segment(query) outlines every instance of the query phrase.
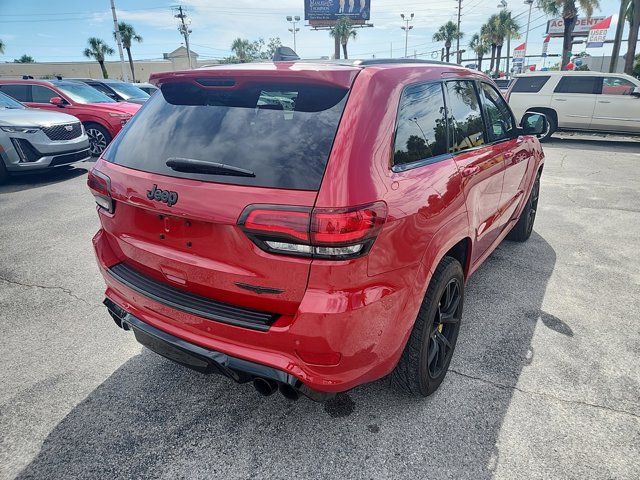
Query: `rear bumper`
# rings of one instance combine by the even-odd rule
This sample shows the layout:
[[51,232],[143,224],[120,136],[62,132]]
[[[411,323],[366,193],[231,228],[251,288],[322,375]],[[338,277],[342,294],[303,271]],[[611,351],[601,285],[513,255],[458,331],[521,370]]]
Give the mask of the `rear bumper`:
[[[118,262],[108,244],[105,232],[101,230],[93,239],[100,268],[107,284],[106,298],[146,325],[197,348],[251,363],[269,371],[309,397],[346,391],[358,385],[379,379],[391,372],[397,363],[412,327],[418,307],[407,301],[415,296],[415,269],[409,269],[405,272],[394,271],[391,278],[379,279],[385,284],[383,289],[371,284],[359,289],[338,292],[308,289],[296,314],[290,317],[283,316],[265,331],[251,329],[212,320],[171,306],[145,295],[116,279],[109,272],[109,268]],[[263,377],[273,379],[271,374]]]

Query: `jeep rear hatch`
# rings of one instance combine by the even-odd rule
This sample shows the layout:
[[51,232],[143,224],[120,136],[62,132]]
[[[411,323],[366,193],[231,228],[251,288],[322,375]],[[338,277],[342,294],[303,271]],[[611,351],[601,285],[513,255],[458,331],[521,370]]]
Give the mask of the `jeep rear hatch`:
[[[132,281],[152,281],[147,286],[178,301],[183,293],[195,294],[195,303],[211,300],[222,304],[283,315],[295,313],[305,291],[311,261],[310,256],[274,253],[245,232],[237,223],[244,212],[251,212],[251,205],[268,206],[251,216],[252,225],[259,229],[268,229],[267,236],[280,245],[283,235],[309,230],[310,217],[350,87],[359,69],[339,66],[299,68],[295,63],[177,72],[157,75],[152,79],[161,87],[161,94],[152,96],[112,143],[98,164],[89,181],[103,213],[101,221],[116,262],[130,268]],[[104,209],[110,198],[113,202],[113,214]]]

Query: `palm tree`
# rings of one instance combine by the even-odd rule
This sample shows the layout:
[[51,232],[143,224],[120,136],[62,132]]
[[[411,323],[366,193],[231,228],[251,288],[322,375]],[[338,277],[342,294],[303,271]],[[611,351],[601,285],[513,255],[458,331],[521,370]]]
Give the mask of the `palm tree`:
[[469,46],[475,54],[477,58],[478,64],[477,69],[482,72],[482,65],[483,57],[487,54],[489,50],[489,46],[485,39],[481,34],[476,33],[472,36],[470,41]]
[[514,38],[519,38],[519,25],[512,17],[510,11],[502,10],[494,17],[495,27],[496,53],[495,76],[498,77],[500,72],[500,67],[501,53],[505,38],[507,37]]
[[450,49],[453,41],[463,38],[463,33],[459,31],[456,24],[452,21],[448,21],[448,22],[440,27],[433,36],[433,40],[436,42],[445,42],[445,57],[447,62],[449,62],[450,56]]
[[112,55],[116,52],[101,39],[94,37],[90,37],[88,40],[89,47],[84,50],[83,54],[88,58],[94,58],[99,64],[102,70],[103,78],[108,78],[108,74],[104,64],[104,59],[105,55]]
[[0,54],[4,54],[5,46],[4,42],[1,39],[0,41]]
[[565,70],[570,59],[572,40],[572,33],[578,17],[578,6],[588,17],[593,14],[594,9],[599,8],[599,0],[537,0],[537,6],[549,15],[557,16],[559,15],[563,18],[564,26],[563,44],[561,65],[561,69]]
[[242,63],[251,62],[252,58],[251,52],[252,46],[248,39],[236,38],[232,43],[231,48],[239,62]]
[[334,38],[335,42],[335,58],[339,60],[340,54],[339,45],[342,45],[342,49],[345,59],[348,59],[347,49],[347,45],[350,38],[356,38],[357,33],[348,17],[341,17],[329,31],[330,36]]
[[493,14],[495,15],[491,15],[487,22],[481,28],[481,35],[485,40],[486,43],[490,45],[491,51],[491,60],[490,65],[489,72],[493,71],[495,63],[496,45],[497,32],[496,27],[497,23],[496,21],[497,15]]
[[[118,30],[119,30],[122,43],[122,47],[126,50],[128,57],[132,74],[132,78],[135,83],[135,75],[134,66],[131,53],[131,46],[133,41],[140,43],[144,40],[140,35],[139,36],[132,25],[125,22],[118,22]],[[117,41],[116,33],[114,31],[114,37]]]
[[640,27],[640,0],[626,0],[626,13],[625,17],[629,24],[630,29],[629,30],[627,44],[628,42],[624,71],[624,72],[632,76],[634,69],[634,62]]

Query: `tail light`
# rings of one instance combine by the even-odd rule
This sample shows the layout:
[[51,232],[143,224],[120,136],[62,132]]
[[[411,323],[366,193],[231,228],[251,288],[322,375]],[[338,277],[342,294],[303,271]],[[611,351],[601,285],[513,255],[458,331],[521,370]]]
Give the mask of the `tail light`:
[[114,202],[111,196],[111,189],[110,178],[106,175],[94,168],[88,174],[87,184],[95,198],[97,205],[108,212],[113,214],[114,208]]
[[354,258],[368,253],[386,219],[387,211],[385,202],[376,202],[368,205],[345,208],[324,208],[296,207],[273,205],[248,205],[240,216],[238,224],[252,241],[263,250],[273,253],[336,260]]

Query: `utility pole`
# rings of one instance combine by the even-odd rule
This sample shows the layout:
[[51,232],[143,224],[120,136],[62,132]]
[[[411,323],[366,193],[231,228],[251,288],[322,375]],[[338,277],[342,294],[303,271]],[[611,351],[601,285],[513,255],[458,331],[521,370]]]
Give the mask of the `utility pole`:
[[526,57],[528,46],[528,41],[530,26],[531,14],[533,2],[535,0],[525,0],[524,3],[529,5],[528,17],[527,24],[525,39],[524,60],[523,58],[524,65],[528,65],[527,56]]
[[192,31],[188,27],[190,20],[187,15],[183,10],[183,8],[180,4],[177,8],[178,13],[174,17],[180,20],[178,27],[178,31],[183,35],[185,42],[187,53],[189,68],[190,69],[192,68],[191,55],[189,44],[189,36]]
[[457,14],[457,29],[458,37],[456,41],[456,56],[457,64],[461,64],[460,42],[460,34],[461,18],[462,0],[456,0],[458,1]]
[[128,76],[126,72],[122,43],[121,38],[121,34],[119,29],[118,24],[115,6],[114,0],[110,0],[111,6],[112,14],[114,25],[114,30],[118,47],[120,59],[121,68],[122,76],[123,81],[128,82]]
[[287,29],[293,33],[293,49],[297,54],[296,43],[296,33],[301,30],[299,29],[301,28],[296,28],[296,24],[300,21],[300,16],[287,16],[286,19],[288,22],[292,23],[292,28]]
[[406,18],[404,14],[400,15],[402,19],[405,23],[405,25],[401,27],[405,32],[405,45],[404,58],[407,58],[407,54],[408,40],[409,31],[413,28],[412,24],[410,27],[409,23],[413,20],[414,16],[414,13],[410,13],[410,17]]
[[625,24],[625,10],[626,2],[623,0],[621,2],[617,23],[611,58],[609,68],[609,73],[614,73],[617,68],[617,64],[620,51],[620,47],[622,42],[622,38]]
[[[510,45],[511,36],[509,33],[507,36],[507,43],[506,66],[505,73],[507,80],[509,77],[510,71],[510,54],[511,56]],[[508,5],[506,0],[500,0],[500,3],[498,4],[498,8],[502,8],[505,12]],[[497,69],[498,73],[500,69],[498,64]]]

